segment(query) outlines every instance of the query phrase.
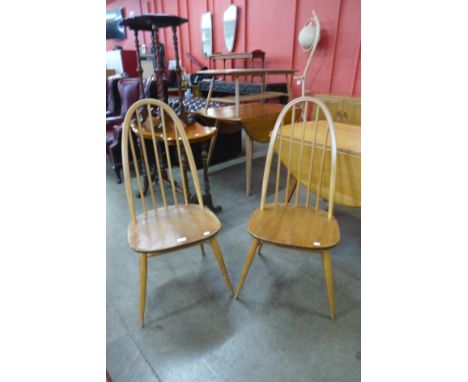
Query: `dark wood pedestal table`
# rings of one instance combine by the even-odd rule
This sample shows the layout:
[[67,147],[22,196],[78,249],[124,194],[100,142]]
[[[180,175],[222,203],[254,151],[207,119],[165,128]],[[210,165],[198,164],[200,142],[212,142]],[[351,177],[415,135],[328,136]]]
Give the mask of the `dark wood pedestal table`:
[[[145,14],[125,19],[121,23],[134,31],[137,60],[137,71],[139,80],[140,92],[140,98],[144,98],[143,71],[141,64],[140,49],[140,45],[138,37],[138,31],[144,31],[151,32],[151,50],[154,55],[153,63],[154,77],[156,81],[158,98],[166,103],[168,102],[164,92],[163,79],[164,68],[160,53],[159,29],[171,27],[173,34],[173,42],[175,53],[177,85],[177,91],[180,107],[180,118],[184,126],[190,144],[202,142],[202,160],[204,171],[204,204],[214,212],[219,212],[222,207],[213,205],[208,176],[208,168],[215,142],[218,130],[212,127],[203,126],[197,123],[189,122],[183,104],[182,81],[177,33],[177,27],[189,21],[178,16],[163,14]],[[147,178],[145,175],[145,194],[147,190]],[[149,133],[147,138],[151,139],[151,134]],[[145,143],[139,141],[139,146]]]
[[143,14],[143,15],[127,18],[122,21],[123,25],[128,27],[134,31],[137,60],[137,71],[140,82],[140,94],[142,99],[144,97],[143,82],[143,70],[141,65],[140,48],[138,36],[139,31],[151,32],[151,50],[154,55],[153,64],[154,74],[157,85],[157,90],[158,98],[167,103],[164,93],[163,82],[163,75],[164,71],[162,57],[160,53],[159,29],[171,27],[173,34],[173,41],[175,53],[178,96],[181,107],[181,111],[183,111],[183,102],[181,70],[179,56],[179,50],[177,34],[177,27],[185,23],[189,20],[178,16],[163,14]]

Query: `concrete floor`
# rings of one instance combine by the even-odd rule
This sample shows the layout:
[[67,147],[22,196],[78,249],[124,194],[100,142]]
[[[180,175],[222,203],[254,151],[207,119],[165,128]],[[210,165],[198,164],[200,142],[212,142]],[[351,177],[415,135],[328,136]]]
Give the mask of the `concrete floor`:
[[[321,256],[264,245],[261,256],[255,258],[239,300],[233,300],[227,291],[211,249],[205,245],[207,256],[202,257],[199,246],[148,260],[148,287],[144,330],[139,327],[138,302],[138,256],[128,247],[126,233],[129,216],[123,185],[117,185],[112,171],[107,168],[107,345],[106,366],[114,382],[125,381],[191,381],[360,381],[360,210],[336,206],[335,211],[341,230],[341,243],[332,251],[335,285],[336,321],[328,319],[328,309]],[[244,190],[244,166],[240,164],[210,174],[214,201],[224,208],[219,217],[224,226],[218,238],[234,288],[237,284],[251,239],[245,227],[250,215],[259,204],[261,180],[265,158],[254,159],[252,195],[246,198]]]

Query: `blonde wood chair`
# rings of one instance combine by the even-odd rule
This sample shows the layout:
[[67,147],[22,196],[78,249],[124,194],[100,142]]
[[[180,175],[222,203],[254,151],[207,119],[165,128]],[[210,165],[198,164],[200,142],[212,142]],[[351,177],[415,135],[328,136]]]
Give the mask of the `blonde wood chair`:
[[[225,266],[221,250],[215,237],[221,228],[221,223],[214,213],[204,206],[198,175],[190,145],[182,123],[173,110],[166,104],[155,99],[143,99],[132,105],[125,116],[123,131],[122,152],[125,187],[130,214],[130,222],[128,228],[128,241],[131,248],[139,254],[140,266],[140,323],[143,328],[147,285],[147,261],[149,257],[161,255],[194,245],[200,245],[204,255],[203,242],[209,242],[212,248],[229,292],[233,294],[231,282]],[[139,163],[143,166],[149,179],[149,197],[134,198],[135,189],[143,196],[143,185]],[[152,145],[137,145],[131,130],[136,131],[135,135],[143,142],[145,130],[150,132]],[[149,164],[151,158],[155,158],[159,187],[153,181]],[[195,190],[197,204],[189,204],[189,173]],[[173,168],[173,159],[169,149],[169,145],[174,145],[179,169]],[[164,160],[169,182],[163,181],[162,160]],[[184,169],[183,151],[188,161],[188,169]],[[130,167],[131,157],[135,178],[131,178]],[[182,184],[182,192],[177,192],[176,183]],[[137,213],[136,199],[139,200],[140,213]],[[138,149],[141,155],[136,155]]]
[[[238,297],[256,253],[265,242],[282,247],[290,247],[321,254],[323,261],[330,315],[334,320],[335,310],[331,256],[329,250],[339,243],[340,237],[339,225],[333,215],[336,172],[336,145],[333,121],[325,104],[316,97],[301,97],[292,101],[285,106],[279,116],[273,130],[267,155],[263,180],[260,206],[252,215],[248,223],[248,232],[252,235],[253,239],[248,252],[234,298]],[[284,199],[279,197],[281,178],[285,176],[285,190],[287,190],[293,175],[300,180],[303,176],[309,181],[298,182],[295,198],[289,201],[287,192],[284,193]],[[325,211],[320,206],[320,195],[327,181],[328,207]],[[274,178],[274,191],[272,201],[266,202],[271,171]],[[325,115],[326,120],[325,131],[318,132],[318,119],[319,111]],[[313,190],[309,187],[313,176],[318,176],[317,188]],[[326,156],[330,156],[330,169],[323,170]],[[276,168],[272,170],[272,165],[275,153],[278,157]],[[292,118],[285,125],[286,115],[292,111]],[[299,169],[295,175],[290,172],[292,168]],[[315,119],[315,123],[308,123],[308,119]],[[286,171],[281,171],[282,164],[286,167]],[[324,173],[329,174],[328,179],[324,179]],[[301,198],[301,186],[305,189]],[[314,193],[315,199],[311,200]]]

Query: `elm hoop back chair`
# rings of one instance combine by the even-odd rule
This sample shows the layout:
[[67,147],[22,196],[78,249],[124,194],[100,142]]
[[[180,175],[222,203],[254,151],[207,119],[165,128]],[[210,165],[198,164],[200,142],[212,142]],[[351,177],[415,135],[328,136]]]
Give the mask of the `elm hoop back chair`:
[[[290,247],[321,254],[323,261],[330,315],[333,320],[335,315],[332,267],[329,249],[338,244],[340,237],[339,225],[333,215],[336,169],[336,145],[333,121],[325,104],[317,98],[307,96],[296,99],[288,103],[279,115],[271,136],[267,155],[262,187],[260,207],[254,211],[248,223],[248,231],[253,238],[243,268],[236,292],[235,298],[239,297],[240,292],[256,253],[264,242],[283,247]],[[289,200],[287,190],[293,176],[298,182],[295,198]],[[274,179],[274,191],[273,200],[267,203],[267,195],[271,172]],[[279,195],[280,180],[285,177],[286,184],[284,197]],[[319,207],[322,195],[329,201],[326,210]],[[325,115],[326,123],[318,122],[319,113]],[[275,154],[277,158],[276,169],[272,169],[272,164]],[[288,112],[292,113],[291,122],[285,122]],[[305,195],[300,199],[301,187],[305,189]],[[315,193],[315,200],[311,203],[311,195]],[[281,171],[281,166],[285,166],[285,171]],[[330,160],[325,160],[328,155]]]
[[[156,256],[194,245],[201,245],[203,255],[203,243],[206,241],[210,243],[229,292],[233,295],[231,282],[225,266],[221,250],[215,237],[221,228],[221,223],[214,213],[204,206],[198,175],[190,145],[182,123],[173,110],[164,102],[154,99],[142,99],[131,105],[125,117],[123,131],[122,152],[125,187],[130,215],[130,222],[128,228],[128,241],[131,248],[139,254],[140,268],[140,323],[143,328],[146,296],[147,272],[147,263],[148,257]],[[145,168],[145,172],[149,179],[149,196],[135,198],[136,191],[142,196],[143,185],[139,163]],[[197,204],[189,204],[188,185],[190,173],[195,190]],[[150,159],[156,162],[156,183],[149,166]],[[144,143],[143,130],[150,130],[151,144]],[[130,170],[130,153],[133,160],[133,168],[136,177],[132,180]],[[179,165],[179,172],[172,166],[176,159]],[[139,202],[141,213],[137,214],[136,198]],[[138,138],[139,142],[134,142],[134,135]],[[188,169],[183,167],[188,161]],[[171,152],[170,147],[177,148]],[[183,151],[187,160],[182,157]],[[137,157],[137,149],[141,154]],[[183,197],[179,201],[181,193]]]

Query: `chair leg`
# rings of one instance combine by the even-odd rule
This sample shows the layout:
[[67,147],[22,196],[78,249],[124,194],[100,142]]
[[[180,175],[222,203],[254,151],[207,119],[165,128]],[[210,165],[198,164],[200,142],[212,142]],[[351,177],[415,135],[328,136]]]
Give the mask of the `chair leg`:
[[224,261],[222,253],[218,243],[216,239],[214,237],[210,239],[210,243],[212,247],[217,261],[228,290],[232,297],[233,291],[231,281],[228,274]]
[[322,253],[323,261],[325,278],[328,297],[329,308],[331,320],[335,320],[335,307],[334,296],[333,275],[331,257],[329,251],[325,251]]
[[144,325],[144,320],[145,306],[146,298],[147,276],[147,255],[143,253],[140,253],[140,324],[142,328]]
[[243,268],[242,272],[237,288],[235,296],[236,299],[238,299],[241,289],[248,273],[250,267],[253,261],[259,242],[257,239],[253,239],[252,243],[247,254],[247,255]]
[[205,256],[204,244],[202,243],[200,244],[202,256]]

